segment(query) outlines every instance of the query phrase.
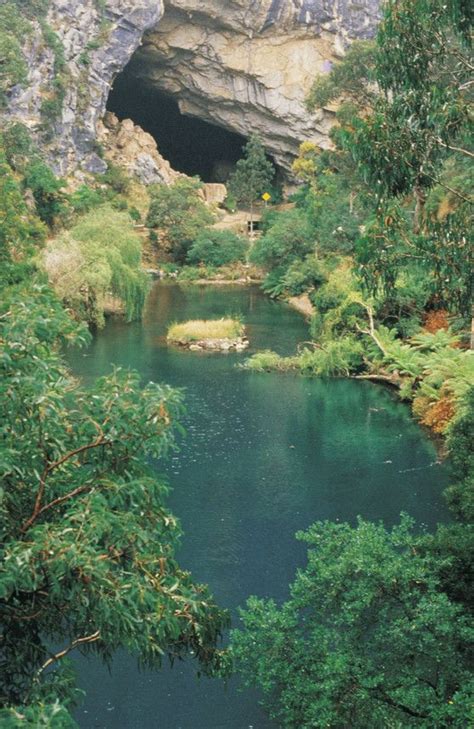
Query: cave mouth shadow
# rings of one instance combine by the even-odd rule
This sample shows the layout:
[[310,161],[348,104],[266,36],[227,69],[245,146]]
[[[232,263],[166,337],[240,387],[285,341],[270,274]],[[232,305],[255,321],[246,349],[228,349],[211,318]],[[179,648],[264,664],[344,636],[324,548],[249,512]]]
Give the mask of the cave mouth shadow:
[[154,137],[161,155],[169,161],[173,168],[190,176],[197,175],[205,182],[226,182],[236,163],[243,155],[242,148],[248,139],[240,135],[190,116],[185,116],[180,112],[177,102],[170,96],[144,83],[125,69],[115,80],[107,102],[107,110],[112,112],[121,120],[128,118]]

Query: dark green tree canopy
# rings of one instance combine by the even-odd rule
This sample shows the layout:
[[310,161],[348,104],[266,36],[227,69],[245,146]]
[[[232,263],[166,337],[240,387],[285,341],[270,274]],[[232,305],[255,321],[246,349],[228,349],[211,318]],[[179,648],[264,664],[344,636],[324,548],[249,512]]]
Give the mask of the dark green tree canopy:
[[244,153],[244,157],[237,162],[235,171],[229,179],[228,185],[229,193],[240,203],[246,206],[252,206],[255,201],[265,192],[271,187],[275,172],[274,167],[267,157],[263,146],[258,136],[253,134],[243,149]]
[[164,241],[175,261],[183,263],[190,247],[200,232],[214,221],[214,216],[204,203],[200,191],[203,185],[198,178],[182,178],[172,185],[156,185],[152,191],[150,207],[146,223],[148,227],[158,230],[159,239]]
[[298,572],[288,601],[279,607],[274,601],[251,598],[242,612],[243,628],[232,632],[232,648],[235,660],[248,683],[262,688],[270,712],[283,727],[305,729],[320,727],[375,729],[382,727],[466,727],[469,723],[473,685],[471,681],[469,645],[473,643],[473,629],[461,608],[440,591],[433,555],[422,551],[423,537],[413,535],[411,521],[407,517],[389,533],[381,526],[360,520],[356,529],[346,524],[318,523],[299,535],[309,546],[307,567]]

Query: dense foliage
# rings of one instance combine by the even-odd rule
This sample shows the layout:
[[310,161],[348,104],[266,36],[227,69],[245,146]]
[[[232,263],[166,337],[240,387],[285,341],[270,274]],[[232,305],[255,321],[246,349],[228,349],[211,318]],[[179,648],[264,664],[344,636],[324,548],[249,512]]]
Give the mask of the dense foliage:
[[382,726],[439,727],[443,726],[466,727],[470,715],[472,695],[469,648],[474,632],[464,611],[441,591],[434,556],[423,549],[423,538],[412,534],[410,519],[404,518],[400,526],[387,533],[383,526],[361,521],[355,529],[345,524],[319,523],[299,535],[309,546],[307,567],[296,575],[289,600],[279,607],[271,600],[250,599],[242,614],[243,630],[233,632],[233,650],[237,665],[250,682],[262,688],[270,712],[283,727],[355,727],[377,729]]
[[[336,149],[326,153],[305,142],[293,169],[304,184],[295,197],[295,210],[269,220],[255,250],[268,272],[264,286],[275,295],[308,294],[315,308],[310,327],[313,341],[292,357],[281,357],[273,352],[259,352],[246,365],[255,370],[297,370],[318,376],[347,375],[385,381],[399,388],[401,396],[412,401],[414,414],[434,431],[444,434],[453,465],[452,483],[445,494],[458,522],[439,526],[434,535],[415,533],[407,517],[392,531],[359,520],[358,526],[323,523],[298,536],[309,543],[308,566],[298,572],[286,603],[250,598],[242,614],[243,628],[233,632],[232,645],[235,662],[248,684],[262,689],[268,711],[285,727],[460,727],[471,726],[474,689],[472,682],[473,530],[474,356],[467,333],[472,304],[473,244],[469,234],[473,152],[468,142],[472,8],[465,2],[434,0],[388,0],[376,43],[356,43],[330,74],[317,79],[309,100],[311,108],[344,98],[337,115],[339,123],[332,134]],[[300,229],[287,256],[283,246],[273,255],[276,224],[282,228],[291,215],[306,223],[307,236]]]
[[152,190],[150,206],[146,224],[158,237],[158,241],[171,256],[172,260],[183,263],[190,248],[201,231],[213,222],[213,215],[206,206],[200,194],[201,184],[197,178],[182,178],[171,186],[158,185]]
[[154,478],[147,461],[163,456],[173,445],[173,433],[181,408],[181,395],[168,388],[150,384],[142,389],[137,373],[116,371],[84,391],[66,370],[57,346],[83,340],[85,335],[44,288],[33,286],[4,300],[1,313],[0,400],[2,443],[0,466],[2,481],[2,566],[0,574],[0,605],[2,628],[2,653],[0,678],[1,726],[73,726],[68,710],[78,698],[66,656],[73,650],[96,655],[107,661],[120,646],[136,655],[141,665],[157,667],[167,655],[173,660],[193,653],[204,671],[218,666],[221,656],[215,645],[226,620],[204,587],[194,583],[173,558],[180,527],[165,506],[166,487]]
[[248,247],[247,241],[243,238],[228,230],[211,229],[209,228],[199,233],[189,249],[186,258],[187,262],[194,265],[199,264],[218,267],[239,261],[244,261]]
[[[471,151],[468,145],[470,47],[466,29],[471,19],[466,4],[403,1],[387,3],[377,42],[354,43],[343,61],[335,65],[330,73],[317,79],[308,101],[311,108],[344,98],[338,112],[339,125],[332,132],[335,150],[322,152],[309,142],[303,143],[293,169],[304,184],[294,197],[295,209],[278,214],[270,213],[252,256],[268,270],[263,288],[274,296],[307,293],[315,307],[310,329],[315,343],[297,358],[256,357],[250,367],[296,368],[315,374],[355,374],[387,380],[400,387],[402,396],[414,400],[414,413],[426,424],[443,433],[463,400],[467,382],[472,381],[472,355],[458,349],[466,346],[468,323],[471,313],[474,252],[470,230],[472,179]],[[423,340],[424,334],[439,330],[435,340]]]
[[44,265],[50,281],[60,299],[79,317],[99,327],[104,324],[104,311],[113,304],[113,297],[122,304],[128,321],[140,317],[148,287],[148,278],[141,266],[141,240],[133,228],[132,220],[127,212],[118,212],[110,206],[101,206],[80,217],[74,226],[48,243],[44,252]]
[[235,199],[237,203],[250,208],[251,228],[253,228],[253,207],[255,203],[264,193],[268,193],[272,187],[275,171],[273,165],[267,157],[263,146],[257,134],[252,134],[243,149],[244,155],[237,163],[234,171],[231,175],[228,182],[228,189],[230,197]]
[[[330,151],[303,144],[293,170],[302,182],[290,210],[266,212],[262,235],[251,249],[251,260],[266,268],[265,290],[274,296],[307,294],[314,307],[310,342],[291,358],[262,351],[248,363],[254,369],[298,370],[316,376],[351,375],[395,384],[422,423],[445,436],[454,469],[447,497],[456,519],[430,535],[417,533],[407,517],[389,533],[381,524],[317,524],[298,536],[309,544],[308,563],[298,574],[285,604],[251,598],[242,614],[242,629],[233,633],[234,662],[249,683],[262,689],[270,711],[284,727],[464,727],[472,724],[472,624],[467,615],[474,601],[472,576],[473,528],[474,358],[466,334],[472,303],[473,246],[469,234],[473,152],[469,142],[472,6],[461,0],[387,0],[377,42],[355,43],[330,73],[317,79],[308,101],[312,108],[341,100]],[[70,710],[79,696],[66,658],[73,650],[110,660],[116,649],[126,648],[146,667],[194,654],[202,671],[214,671],[227,661],[216,645],[227,620],[206,590],[178,566],[174,554],[180,529],[165,505],[166,487],[154,479],[148,463],[173,447],[173,430],[182,408],[178,392],[151,384],[143,388],[136,374],[115,371],[86,390],[66,371],[59,349],[88,338],[41,281],[34,264],[40,259],[63,304],[78,318],[102,325],[105,310],[119,302],[129,320],[140,315],[148,282],[141,269],[141,240],[132,223],[148,213],[129,206],[130,180],[119,167],[67,194],[32,144],[26,128],[12,123],[3,130],[0,141],[0,280],[4,294],[0,314],[1,513],[2,517],[0,723],[8,727],[73,726]],[[207,228],[215,220],[203,200],[199,181],[181,178],[174,186],[153,186],[146,224],[151,238],[173,262],[200,264],[186,275],[200,277],[204,268],[243,260],[246,246],[232,234]],[[61,44],[45,20],[48,0],[10,0],[0,5],[0,107],[16,84],[25,84],[28,71],[21,47],[36,23],[54,57],[54,80],[40,108],[50,134],[65,93],[67,73]],[[249,208],[270,187],[275,173],[258,138],[252,135],[229,183],[230,195]]]
[[31,267],[30,258],[35,251],[44,241],[47,229],[28,209],[23,197],[21,187],[13,173],[0,145],[0,284],[5,285],[14,282],[26,269]]

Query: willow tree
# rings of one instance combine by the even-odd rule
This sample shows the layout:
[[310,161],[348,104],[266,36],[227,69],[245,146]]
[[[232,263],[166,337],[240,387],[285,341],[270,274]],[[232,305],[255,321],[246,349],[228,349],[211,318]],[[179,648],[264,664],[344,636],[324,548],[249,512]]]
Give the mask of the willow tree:
[[111,206],[102,206],[88,213],[78,220],[71,230],[60,235],[49,243],[44,252],[44,265],[53,286],[61,300],[80,317],[99,327],[104,323],[104,312],[112,297],[120,302],[128,320],[139,319],[148,289],[148,278],[141,266],[141,239],[133,228],[133,223],[128,213],[115,211]]
[[201,671],[211,671],[221,663],[217,642],[227,619],[214,602],[206,587],[198,584],[178,564],[174,555],[180,532],[177,522],[166,506],[166,486],[155,478],[149,459],[162,457],[173,447],[174,433],[182,407],[178,392],[151,383],[143,388],[136,373],[116,370],[85,391],[64,367],[58,346],[83,341],[86,336],[45,289],[34,287],[5,303],[0,318],[1,339],[0,360],[1,499],[0,642],[0,725],[8,727],[50,727],[55,729],[76,726],[69,713],[79,695],[67,656],[77,652],[109,662],[117,649],[124,649],[136,656],[141,666],[156,668],[168,657],[173,660],[193,655]]

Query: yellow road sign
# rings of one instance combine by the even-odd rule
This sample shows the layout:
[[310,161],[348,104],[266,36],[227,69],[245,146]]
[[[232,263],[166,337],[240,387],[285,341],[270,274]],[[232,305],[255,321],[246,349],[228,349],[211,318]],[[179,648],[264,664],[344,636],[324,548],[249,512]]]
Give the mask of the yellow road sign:
[[262,195],[262,199],[266,202],[267,202],[271,199],[271,195],[267,192],[266,192]]

